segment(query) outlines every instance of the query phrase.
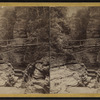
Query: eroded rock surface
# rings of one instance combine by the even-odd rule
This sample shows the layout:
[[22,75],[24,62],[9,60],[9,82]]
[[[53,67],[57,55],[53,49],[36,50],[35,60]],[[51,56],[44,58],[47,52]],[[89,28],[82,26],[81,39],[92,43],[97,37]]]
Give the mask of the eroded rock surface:
[[7,81],[8,77],[8,75],[14,73],[13,68],[10,64],[10,67],[9,64],[0,64],[0,85],[3,86],[4,86],[6,81]]
[[[96,93],[98,89],[97,87],[96,89],[97,84],[95,83],[97,82],[96,79],[94,79],[86,74],[86,71],[85,67],[81,66],[84,64],[71,64],[69,65],[61,66],[59,67],[51,68],[50,73],[51,77],[50,78],[50,85],[51,83],[50,93],[59,93],[57,94],[62,93]],[[86,77],[82,77],[83,74]]]

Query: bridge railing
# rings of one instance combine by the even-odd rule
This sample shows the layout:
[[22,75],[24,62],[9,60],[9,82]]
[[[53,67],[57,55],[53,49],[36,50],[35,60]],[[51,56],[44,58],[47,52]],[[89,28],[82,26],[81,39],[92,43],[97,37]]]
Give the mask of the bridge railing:
[[36,37],[32,37],[34,38],[19,38],[7,40],[0,40],[0,47],[14,46],[18,46],[31,45],[37,45],[38,43],[38,38]]
[[[63,43],[63,41],[61,44],[63,47],[67,49],[67,48],[78,47],[89,47],[96,46],[100,46],[100,38],[90,38],[90,39],[76,40],[65,40],[67,41]],[[57,42],[53,44],[58,44]],[[51,43],[52,45],[53,43],[54,42]]]
[[[39,42],[38,37],[33,37],[31,38],[19,38],[7,40],[0,40],[0,47],[11,46],[29,46],[43,44],[43,42]],[[100,38],[90,38],[90,39],[76,40],[66,40],[66,42],[65,43],[61,43],[62,47],[64,44],[65,48],[76,47],[81,47],[81,46],[85,47],[96,46],[100,46]],[[57,44],[57,41],[56,43],[54,42],[50,42],[50,44]],[[49,43],[46,43],[45,41],[45,43],[49,45]]]

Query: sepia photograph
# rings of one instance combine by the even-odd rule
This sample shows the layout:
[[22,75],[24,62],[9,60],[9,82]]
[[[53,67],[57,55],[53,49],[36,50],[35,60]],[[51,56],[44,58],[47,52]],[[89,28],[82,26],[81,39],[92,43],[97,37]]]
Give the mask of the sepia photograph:
[[0,9],[0,94],[48,94],[49,92],[50,87],[49,80],[49,65],[50,67],[49,60],[49,54],[50,56],[49,49],[49,7],[17,7],[1,6]]
[[100,7],[90,6],[92,7],[84,6],[86,7],[79,6],[77,7],[51,7],[50,10],[50,33],[51,39],[50,44],[50,93],[53,94],[78,94],[82,93],[86,94],[91,93],[91,94],[96,93],[100,93],[100,32]]
[[100,32],[100,7],[98,6],[48,6],[50,5],[44,6],[27,6],[0,6],[0,94],[33,94],[45,94],[45,96],[51,96],[54,94],[99,94],[100,92]]

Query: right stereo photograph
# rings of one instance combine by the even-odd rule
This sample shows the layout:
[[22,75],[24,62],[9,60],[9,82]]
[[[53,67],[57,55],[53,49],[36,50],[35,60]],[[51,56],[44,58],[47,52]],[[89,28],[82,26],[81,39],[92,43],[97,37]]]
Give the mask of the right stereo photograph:
[[87,7],[89,6],[81,7],[83,6],[79,6],[77,7],[50,7],[50,93],[53,94],[67,94],[94,93],[100,93],[100,7],[91,6]]

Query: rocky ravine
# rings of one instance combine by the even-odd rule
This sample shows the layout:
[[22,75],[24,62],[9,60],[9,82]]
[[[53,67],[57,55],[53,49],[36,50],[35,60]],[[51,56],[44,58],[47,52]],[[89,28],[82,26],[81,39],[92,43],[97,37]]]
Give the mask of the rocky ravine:
[[50,92],[53,93],[59,93],[57,94],[62,93],[99,93],[99,91],[100,93],[99,88],[95,88],[96,80],[97,79],[93,79],[92,77],[86,75],[85,78],[86,76],[87,81],[89,81],[88,85],[85,87],[79,87],[78,84],[81,80],[81,76],[80,78],[81,75],[86,73],[85,67],[84,66],[83,68],[84,64],[80,65],[82,64],[69,64],[71,65],[66,65],[58,67],[52,68],[51,67],[50,74],[51,75],[50,80],[51,87],[50,90],[51,88]]

